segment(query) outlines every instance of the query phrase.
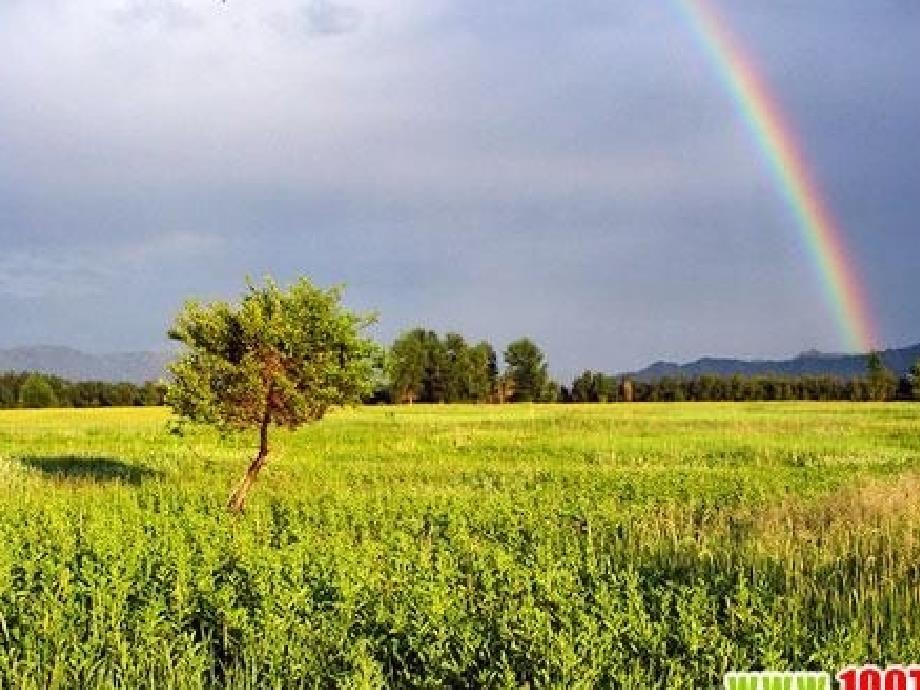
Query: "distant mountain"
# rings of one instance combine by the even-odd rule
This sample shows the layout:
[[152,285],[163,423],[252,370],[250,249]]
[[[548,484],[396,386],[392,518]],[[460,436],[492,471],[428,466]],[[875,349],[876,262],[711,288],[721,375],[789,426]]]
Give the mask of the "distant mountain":
[[56,375],[69,380],[78,381],[94,380],[141,383],[165,377],[165,367],[171,356],[168,352],[149,351],[102,354],[91,354],[67,347],[47,346],[0,349],[0,371],[36,371]]
[[[654,381],[666,376],[688,378],[705,374],[730,376],[736,374],[747,376],[769,374],[790,376],[813,375],[832,375],[847,378],[863,375],[866,371],[866,356],[859,354],[833,354],[811,350],[789,360],[748,360],[707,357],[684,365],[667,362],[657,362],[631,375],[639,381]],[[905,374],[920,357],[920,343],[909,347],[885,350],[881,354],[886,366],[900,376]]]
[[[160,379],[166,377],[166,365],[173,355],[167,351],[145,351],[102,354],[92,354],[71,348],[54,346],[33,346],[0,350],[0,371],[37,371],[56,375],[72,381],[95,380],[116,382],[125,381],[136,383]],[[652,381],[667,376],[688,378],[705,374],[728,375],[738,374],[746,376],[768,374],[792,376],[828,374],[846,378],[866,374],[866,355],[824,353],[809,349],[791,360],[751,360],[706,357],[687,364],[657,362],[629,376],[641,381]],[[905,374],[920,357],[920,343],[909,347],[885,350],[881,354],[886,366],[900,376]]]

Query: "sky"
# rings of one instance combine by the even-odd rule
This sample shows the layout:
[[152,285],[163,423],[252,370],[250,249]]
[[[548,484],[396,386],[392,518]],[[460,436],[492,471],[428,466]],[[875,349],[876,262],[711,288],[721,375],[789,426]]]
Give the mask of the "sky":
[[[95,352],[165,348],[167,327],[185,298],[235,298],[248,275],[288,281],[305,274],[321,285],[344,283],[349,307],[380,312],[375,336],[384,342],[416,324],[492,341],[499,350],[516,336],[530,336],[544,348],[552,371],[563,378],[586,368],[623,372],[657,360],[688,361],[704,355],[782,358],[810,348],[839,352],[844,342],[801,234],[733,102],[673,0],[488,1],[484,0],[259,0],[3,0],[0,4],[0,347],[57,343]],[[912,0],[712,0],[777,97],[839,222],[885,346],[920,342],[920,87],[920,5]]]

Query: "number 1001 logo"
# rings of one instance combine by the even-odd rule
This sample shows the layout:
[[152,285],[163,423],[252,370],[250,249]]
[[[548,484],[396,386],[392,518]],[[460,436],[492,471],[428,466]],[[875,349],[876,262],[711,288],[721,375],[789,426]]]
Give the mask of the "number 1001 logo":
[[840,690],[920,690],[920,666],[912,665],[908,667],[898,666],[893,666],[883,669],[870,665],[859,667],[849,667],[837,674]]

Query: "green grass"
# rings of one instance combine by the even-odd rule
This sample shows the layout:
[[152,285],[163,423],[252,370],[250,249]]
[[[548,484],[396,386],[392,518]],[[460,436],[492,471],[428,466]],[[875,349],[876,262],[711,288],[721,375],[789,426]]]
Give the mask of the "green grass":
[[341,411],[309,429],[275,432],[271,462],[254,490],[245,517],[231,518],[222,506],[252,452],[253,437],[223,438],[203,427],[172,433],[164,410],[0,411],[0,687],[344,687],[413,686],[698,688],[714,686],[726,670],[836,670],[848,662],[920,662],[920,406],[907,404],[773,404],[383,407]]

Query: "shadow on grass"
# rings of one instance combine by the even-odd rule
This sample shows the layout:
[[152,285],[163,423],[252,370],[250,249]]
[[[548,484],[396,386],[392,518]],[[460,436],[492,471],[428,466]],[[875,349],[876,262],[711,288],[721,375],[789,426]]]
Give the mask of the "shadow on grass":
[[71,456],[29,456],[21,458],[21,463],[26,467],[37,470],[50,477],[67,480],[106,482],[120,482],[126,484],[138,485],[145,481],[160,476],[161,472],[146,467],[130,464],[120,459],[106,457],[73,455]]

